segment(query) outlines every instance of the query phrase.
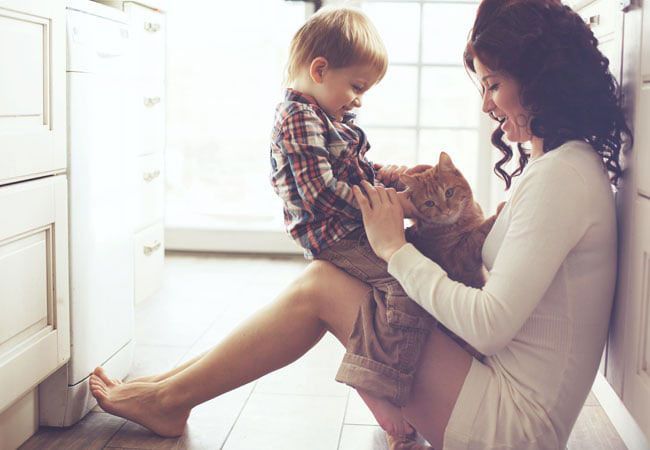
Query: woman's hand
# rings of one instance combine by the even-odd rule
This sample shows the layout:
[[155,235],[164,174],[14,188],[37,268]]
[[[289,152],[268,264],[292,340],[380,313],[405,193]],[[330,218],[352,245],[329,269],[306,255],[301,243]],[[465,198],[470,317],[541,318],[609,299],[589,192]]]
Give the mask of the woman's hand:
[[406,243],[404,228],[404,214],[395,190],[391,188],[386,188],[379,186],[374,187],[365,180],[361,182],[365,191],[365,195],[358,186],[353,186],[353,192],[362,212],[364,226],[371,246],[378,256],[387,262],[394,253]]

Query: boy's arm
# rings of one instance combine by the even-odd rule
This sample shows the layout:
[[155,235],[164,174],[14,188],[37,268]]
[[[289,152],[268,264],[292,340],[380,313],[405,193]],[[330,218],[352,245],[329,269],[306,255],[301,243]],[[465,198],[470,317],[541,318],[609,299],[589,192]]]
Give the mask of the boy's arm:
[[313,111],[303,110],[296,112],[285,118],[282,132],[279,137],[278,145],[286,155],[294,178],[298,195],[308,204],[314,208],[327,214],[333,214],[342,215],[352,219],[361,219],[360,210],[349,185],[336,179],[333,174],[330,162],[331,155],[326,146],[325,134],[326,130],[322,121]]

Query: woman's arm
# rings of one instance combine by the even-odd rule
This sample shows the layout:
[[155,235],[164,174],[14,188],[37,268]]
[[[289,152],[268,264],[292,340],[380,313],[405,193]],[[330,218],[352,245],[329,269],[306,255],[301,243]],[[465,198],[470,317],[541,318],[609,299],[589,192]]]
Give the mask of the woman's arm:
[[510,223],[485,286],[481,289],[472,288],[451,280],[440,266],[423,255],[403,238],[403,231],[394,226],[401,212],[390,200],[390,194],[368,185],[363,185],[368,194],[365,202],[359,197],[364,195],[358,190],[354,192],[361,209],[369,241],[378,255],[388,262],[388,270],[402,285],[409,296],[448,328],[482,353],[487,355],[496,353],[510,342],[541,300],[567,255],[585,233],[591,220],[587,213],[588,195],[585,182],[574,168],[561,162],[544,167],[550,161],[540,161],[521,183],[515,195],[510,200]]

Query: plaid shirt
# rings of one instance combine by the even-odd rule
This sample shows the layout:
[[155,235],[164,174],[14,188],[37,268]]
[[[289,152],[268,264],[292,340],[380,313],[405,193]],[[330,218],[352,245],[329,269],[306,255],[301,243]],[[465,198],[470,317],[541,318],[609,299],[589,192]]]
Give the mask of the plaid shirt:
[[346,113],[342,121],[336,121],[320,108],[313,97],[288,88],[285,97],[285,101],[279,104],[276,111],[270,151],[271,167],[271,182],[276,193],[284,201],[284,219],[287,230],[294,240],[305,249],[305,257],[311,258],[362,225],[362,216],[350,186],[359,184],[363,179],[375,184],[374,170],[371,163],[364,157],[370,146],[363,131],[353,123],[355,114]]

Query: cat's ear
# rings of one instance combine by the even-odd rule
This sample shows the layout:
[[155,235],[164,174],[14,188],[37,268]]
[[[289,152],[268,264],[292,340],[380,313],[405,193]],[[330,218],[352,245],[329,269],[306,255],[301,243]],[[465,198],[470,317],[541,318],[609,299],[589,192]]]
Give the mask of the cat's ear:
[[401,174],[399,177],[399,181],[404,184],[407,188],[412,189],[417,185],[417,180],[418,180],[417,176],[413,175]]
[[443,152],[440,153],[439,159],[438,166],[441,170],[450,171],[454,170],[455,168],[450,157],[447,153],[443,151]]

